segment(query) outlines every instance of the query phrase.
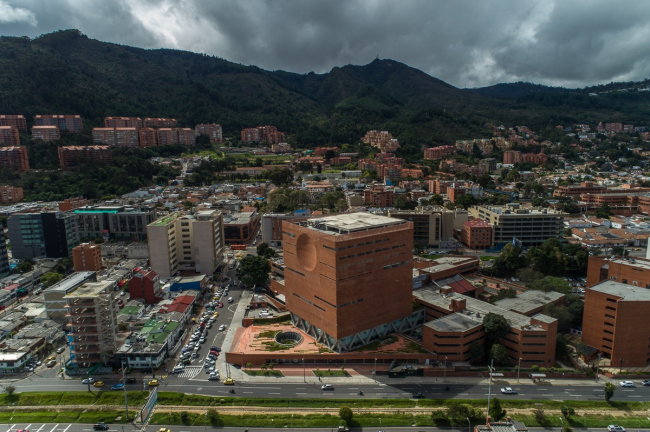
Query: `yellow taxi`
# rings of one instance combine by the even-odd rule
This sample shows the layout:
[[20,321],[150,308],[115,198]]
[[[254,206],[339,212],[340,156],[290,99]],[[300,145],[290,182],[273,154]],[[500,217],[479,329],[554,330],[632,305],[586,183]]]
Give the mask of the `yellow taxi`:
[[226,385],[234,385],[235,383],[233,379],[229,378],[225,380],[224,380],[223,384]]
[[156,379],[152,380],[148,382],[148,386],[158,386],[159,384],[158,380],[154,380]]
[[93,384],[94,387],[98,387],[99,388],[104,386],[105,385],[103,381],[95,381]]
[[54,355],[53,355],[49,357],[45,360],[48,361],[56,360],[56,356]]
[[164,428],[160,428],[158,432],[171,432],[170,429],[167,429],[163,427]]
[[219,312],[217,311],[216,312],[215,311],[213,315],[215,318],[219,316]]

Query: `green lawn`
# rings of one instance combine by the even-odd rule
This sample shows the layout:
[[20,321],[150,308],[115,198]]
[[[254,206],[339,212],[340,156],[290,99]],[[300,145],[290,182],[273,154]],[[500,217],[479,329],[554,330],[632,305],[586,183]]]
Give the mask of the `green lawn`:
[[424,254],[426,255],[421,255],[422,257],[430,259],[436,259],[446,256],[444,255],[432,254],[428,255]]
[[[0,395],[0,405],[32,406],[55,405],[119,405],[124,403],[124,393],[121,391],[100,391],[92,387],[92,393],[85,391],[59,392],[30,392],[16,393],[11,396],[4,394]],[[129,404],[137,405],[143,403],[150,392],[132,391],[128,391],[127,394]],[[80,385],[82,388],[86,386]]]
[[[291,427],[292,419],[291,414],[275,414],[273,415],[221,415],[214,426],[229,427],[271,427],[286,428]],[[334,428],[345,424],[338,416],[327,414],[323,415],[293,415],[293,426],[299,428]],[[398,426],[411,426],[415,420],[414,416],[407,414],[381,414],[381,426],[391,427]],[[349,427],[379,427],[379,416],[370,414],[361,414],[354,417],[350,423]],[[180,413],[155,413],[152,417],[150,424],[154,425],[169,424],[182,425],[180,418]],[[185,425],[203,426],[205,421],[205,415],[194,413],[188,413],[188,420]]]
[[[67,422],[88,423],[94,423],[102,421],[109,423],[116,423],[116,418],[121,416],[121,421],[117,423],[127,423],[124,410],[120,411],[110,410],[68,410],[60,412],[49,411],[41,410],[32,411],[0,412],[0,423],[45,422],[54,422],[63,423]],[[136,415],[136,411],[129,411],[131,418]]]
[[482,261],[487,261],[494,260],[499,257],[495,256],[481,256],[478,258]]
[[266,370],[243,370],[247,375],[254,376],[265,376],[282,377],[284,376],[282,372],[281,371],[271,370],[272,371]]
[[338,370],[314,370],[310,371],[316,376],[325,377],[344,377],[348,376],[347,372],[340,370],[336,369]]

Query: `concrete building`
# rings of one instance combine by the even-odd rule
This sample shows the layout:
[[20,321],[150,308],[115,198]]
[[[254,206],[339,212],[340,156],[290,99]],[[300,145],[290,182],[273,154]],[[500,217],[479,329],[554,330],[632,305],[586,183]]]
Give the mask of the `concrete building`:
[[17,127],[13,126],[0,126],[0,145],[7,146],[19,146],[20,144],[19,132]]
[[90,240],[103,237],[106,241],[110,240],[125,241],[143,241],[147,240],[147,225],[153,222],[156,218],[156,209],[154,206],[144,205],[138,207],[134,206],[103,206],[88,206],[75,209],[74,214],[79,233],[80,238],[86,238]]
[[223,142],[222,129],[221,125],[217,124],[197,124],[195,127],[195,135],[198,136],[203,134],[208,136],[212,142],[216,142],[220,143]]
[[519,204],[511,203],[503,206],[482,205],[470,207],[469,212],[474,218],[488,221],[493,228],[492,245],[501,243],[512,242],[514,238],[520,240],[524,246],[538,245],[550,238],[559,238],[562,232],[564,219],[569,214],[550,208],[520,208]]
[[592,347],[601,352],[604,358],[611,360],[611,367],[645,367],[650,359],[650,328],[647,324],[648,309],[650,305],[650,291],[644,287],[637,287],[625,284],[612,280],[608,280],[586,289],[582,331],[582,340],[587,346]]
[[485,332],[482,319],[489,313],[501,315],[511,324],[511,332],[499,341],[508,351],[510,361],[516,365],[521,357],[521,363],[527,367],[534,365],[548,367],[555,363],[555,354],[558,320],[542,314],[527,316],[454,292],[441,292],[443,288],[426,287],[413,291],[414,300],[425,307],[427,323],[423,326],[423,346],[427,349],[438,353],[440,359],[443,355],[449,361],[469,361],[471,345],[477,342],[484,346],[485,340]]
[[33,126],[31,130],[32,135],[33,139],[41,140],[47,142],[58,140],[60,137],[60,133],[58,127],[54,126]]
[[151,268],[162,278],[170,278],[180,271],[193,271],[211,276],[223,262],[224,246],[224,219],[222,213],[216,210],[211,210],[185,215],[174,213],[154,221],[147,226]]
[[389,210],[388,217],[405,220],[413,223],[413,241],[426,247],[440,247],[453,238],[454,222],[455,212],[441,206],[428,206],[424,207],[419,207],[414,210],[409,211],[405,210]]
[[254,237],[259,229],[260,225],[260,217],[257,211],[250,212],[232,213],[224,216],[224,242],[227,244],[247,244],[253,241]]
[[419,311],[413,316],[412,303],[412,223],[397,219],[362,213],[354,213],[313,219],[297,223],[283,223],[284,239],[285,291],[286,307],[291,313],[293,324],[336,352],[348,351],[395,332],[409,333],[418,323]]
[[0,204],[6,204],[19,202],[23,200],[23,188],[15,186],[4,185],[0,187]]
[[[0,147],[0,168],[6,168],[16,172],[25,172],[29,170],[29,162],[27,152],[27,148],[23,146],[15,146],[13,147]],[[0,129],[0,135],[2,135],[2,131]]]
[[478,219],[474,219],[464,223],[461,232],[461,242],[470,249],[476,250],[479,249],[487,249],[491,247],[492,243],[492,227],[489,222]]
[[138,332],[132,332],[127,338],[124,344],[120,346],[115,355],[115,366],[122,365],[134,369],[156,369],[162,366],[166,358],[173,353],[183,329],[180,323],[176,321],[155,319],[152,318],[147,321]]
[[281,247],[283,238],[282,227],[284,221],[290,221],[294,222],[306,220],[310,216],[311,212],[308,210],[299,210],[293,213],[268,213],[263,215],[261,219],[262,242],[277,247]]
[[83,271],[74,273],[49,288],[43,292],[43,296],[44,306],[46,310],[47,317],[50,319],[65,319],[68,311],[64,296],[87,282],[97,282],[96,272]]
[[114,300],[115,286],[113,281],[103,281],[101,282],[87,282],[63,296],[68,310],[67,316],[68,320],[67,326],[69,330],[68,337],[70,349],[70,361],[72,366],[82,368],[94,366],[100,362],[104,365],[112,365],[115,352],[117,348],[117,306]]
[[4,229],[0,229],[0,274],[4,274],[10,271],[5,235]]
[[492,158],[486,158],[480,160],[478,166],[483,172],[488,173],[489,173],[496,170],[496,159]]
[[97,244],[83,243],[72,249],[73,264],[75,272],[88,271],[97,272],[103,269],[101,250],[101,246]]
[[141,118],[133,117],[105,117],[104,122],[104,128],[135,128],[139,129],[143,127],[143,122]]
[[25,117],[22,115],[0,115],[0,127],[5,126],[13,126],[26,131],[27,129],[27,125]]
[[54,126],[58,128],[61,133],[65,132],[74,133],[81,133],[83,130],[83,125],[82,118],[78,115],[34,115],[35,126]]
[[58,147],[58,155],[62,169],[67,170],[80,164],[88,161],[92,162],[96,161],[108,164],[112,164],[112,156],[110,146],[105,146],[95,145],[93,146],[66,146]]
[[22,212],[12,214],[8,219],[8,235],[11,241],[12,256],[17,259],[46,257],[53,258],[69,257],[73,248],[79,244],[79,235],[74,215],[69,214],[58,211],[46,211],[35,213]]
[[126,128],[93,128],[92,133],[93,139],[93,143],[97,145],[104,144],[114,147],[139,147],[139,130],[134,127],[128,127]]

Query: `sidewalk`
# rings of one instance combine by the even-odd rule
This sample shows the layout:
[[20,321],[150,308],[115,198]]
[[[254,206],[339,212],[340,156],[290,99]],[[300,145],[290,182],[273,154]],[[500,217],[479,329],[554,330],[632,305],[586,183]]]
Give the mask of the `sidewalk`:
[[[242,321],[245,316],[246,308],[250,303],[254,294],[252,290],[244,290],[241,298],[238,303],[237,308],[234,313],[231,323],[227,328],[225,337],[221,347],[223,353],[217,359],[215,366],[219,369],[223,381],[227,377],[226,370],[226,366],[225,353],[230,351],[235,341],[235,337],[238,329],[240,328]],[[230,378],[234,379],[236,382],[247,381],[248,375],[235,367],[229,366]]]

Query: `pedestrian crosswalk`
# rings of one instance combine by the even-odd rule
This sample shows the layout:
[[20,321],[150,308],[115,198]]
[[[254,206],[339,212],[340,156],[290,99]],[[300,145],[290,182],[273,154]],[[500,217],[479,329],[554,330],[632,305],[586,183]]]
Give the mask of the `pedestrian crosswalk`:
[[204,367],[198,366],[186,366],[183,372],[174,375],[181,378],[193,378],[199,374],[203,368]]

